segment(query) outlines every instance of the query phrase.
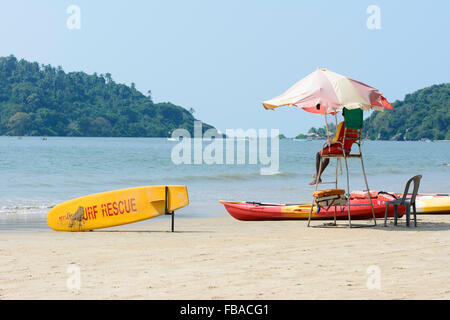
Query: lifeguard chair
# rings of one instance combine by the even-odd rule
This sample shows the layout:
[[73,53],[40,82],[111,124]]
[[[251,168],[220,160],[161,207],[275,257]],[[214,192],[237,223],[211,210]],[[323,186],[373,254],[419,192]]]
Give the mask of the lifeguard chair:
[[[319,209],[325,205],[334,206],[335,212],[333,225],[337,227],[336,220],[337,206],[348,206],[348,226],[352,228],[351,215],[351,207],[348,164],[347,159],[359,158],[361,162],[361,166],[367,193],[370,195],[370,191],[367,180],[364,165],[361,147],[363,120],[363,109],[348,109],[344,108],[345,112],[344,127],[344,133],[337,132],[337,136],[341,135],[342,139],[330,140],[328,128],[327,117],[325,113],[325,121],[327,134],[328,138],[322,149],[318,174],[316,176],[315,190],[313,193],[313,201],[310,212],[308,222],[308,227],[310,226],[312,213],[316,205]],[[322,160],[326,158],[336,159],[336,180],[332,182],[324,182],[330,184],[335,184],[335,189],[318,190],[319,178],[322,167]],[[338,168],[343,157],[346,170],[347,193],[343,190],[338,188]],[[372,210],[374,226],[376,226],[376,219],[373,205],[371,197],[369,196],[370,205]],[[358,153],[351,153],[351,148],[355,143],[358,147]],[[336,127],[338,131],[343,129],[337,125],[337,116],[335,112]]]
[[[361,148],[361,142],[363,118],[363,110],[393,110],[392,106],[378,89],[348,77],[336,73],[324,68],[319,68],[300,80],[282,94],[269,100],[263,101],[264,108],[270,110],[283,106],[298,107],[308,112],[325,115],[325,122],[328,136],[327,114],[334,114],[338,126],[336,113],[346,109],[344,137],[340,143],[341,152],[324,152],[323,158],[336,158],[336,173],[335,190],[338,186],[338,166],[343,158],[346,166],[347,186],[347,192],[338,191],[336,195],[331,195],[325,190],[318,191],[318,174],[316,178],[315,194],[309,217],[308,226],[310,225],[312,212],[314,205],[330,204],[329,200],[334,204],[341,202],[348,206],[348,214],[349,226],[352,227],[348,166],[347,159],[358,158],[360,159],[366,187],[368,192],[373,215],[374,225],[376,225],[375,214],[365,172]],[[354,144],[358,145],[359,153],[352,154],[344,149]],[[327,195],[333,198],[322,202]],[[336,205],[335,208],[334,225],[336,225]],[[322,159],[320,163],[319,174],[321,170]],[[327,145],[328,149],[331,151],[331,145]]]

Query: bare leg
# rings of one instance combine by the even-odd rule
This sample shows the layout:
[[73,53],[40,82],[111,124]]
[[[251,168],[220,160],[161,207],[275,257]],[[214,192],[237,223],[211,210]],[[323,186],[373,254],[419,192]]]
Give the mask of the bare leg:
[[316,174],[312,175],[315,179],[309,184],[312,185],[316,184],[316,178],[319,184],[320,183],[322,182],[321,177],[321,175],[329,163],[329,158],[326,158],[322,160],[322,165],[320,169],[320,173],[319,174],[319,170],[321,158],[320,152],[319,151],[316,155]]
[[323,172],[328,165],[330,161],[330,159],[328,158],[326,158],[322,160],[322,165],[321,170],[319,174],[319,180]]

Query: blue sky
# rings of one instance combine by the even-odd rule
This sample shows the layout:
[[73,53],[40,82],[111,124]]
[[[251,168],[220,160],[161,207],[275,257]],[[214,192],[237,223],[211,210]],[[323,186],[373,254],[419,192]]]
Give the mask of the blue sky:
[[[116,82],[129,84],[133,81],[141,92],[152,90],[154,102],[167,101],[196,110],[196,117],[224,131],[228,128],[277,128],[289,137],[307,131],[310,127],[323,125],[323,118],[295,108],[280,108],[274,111],[265,111],[260,102],[280,94],[293,84],[319,67],[325,67],[378,88],[392,102],[415,90],[431,85],[450,81],[449,1],[374,1],[355,0],[331,1],[270,1],[266,0],[190,1],[100,1],[65,0],[30,1],[17,0],[0,3],[0,56],[14,55],[19,58],[63,67],[65,71],[83,71],[89,73],[111,73]],[[65,10],[73,3],[81,8],[81,30],[69,30],[65,24],[70,15]],[[377,5],[381,11],[381,30],[369,30],[365,24],[369,16],[366,12],[368,5]]]

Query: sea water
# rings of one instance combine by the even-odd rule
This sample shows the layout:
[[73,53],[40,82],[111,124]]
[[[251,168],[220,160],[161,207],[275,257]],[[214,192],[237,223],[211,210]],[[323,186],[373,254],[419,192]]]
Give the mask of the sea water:
[[[279,143],[279,170],[270,175],[261,175],[261,164],[205,164],[174,164],[171,157],[172,150],[178,142],[162,138],[96,138],[50,137],[45,140],[40,137],[0,137],[0,230],[48,230],[45,218],[51,207],[61,202],[85,195],[117,189],[148,185],[187,185],[190,199],[189,206],[177,211],[178,217],[207,217],[228,215],[218,200],[238,200],[280,203],[309,203],[314,186],[309,186],[315,169],[315,156],[325,141],[297,141],[283,138]],[[450,193],[450,141],[417,142],[364,141],[362,147],[366,172],[370,189],[388,191],[402,192],[408,179],[417,174],[423,174],[419,193]],[[350,190],[365,190],[360,159],[349,159]],[[326,182],[335,181],[336,160],[332,160],[321,179]],[[342,160],[342,173],[338,170],[339,187],[346,188],[345,164]],[[324,189],[334,185],[323,185]]]

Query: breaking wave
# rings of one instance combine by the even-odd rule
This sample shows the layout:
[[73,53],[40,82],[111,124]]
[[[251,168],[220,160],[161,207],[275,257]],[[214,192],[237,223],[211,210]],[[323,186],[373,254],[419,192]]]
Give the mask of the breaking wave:
[[19,214],[24,215],[26,215],[31,214],[29,215],[38,214],[45,214],[55,205],[42,204],[38,204],[36,205],[16,205],[4,206],[0,206],[0,216],[13,215]]
[[227,180],[236,181],[247,180],[264,179],[268,177],[274,177],[283,179],[284,178],[288,179],[295,177],[299,175],[299,173],[291,172],[276,172],[268,174],[263,175],[259,172],[248,172],[246,173],[226,173],[211,175],[189,175],[178,178],[178,180],[185,181],[220,181]]

